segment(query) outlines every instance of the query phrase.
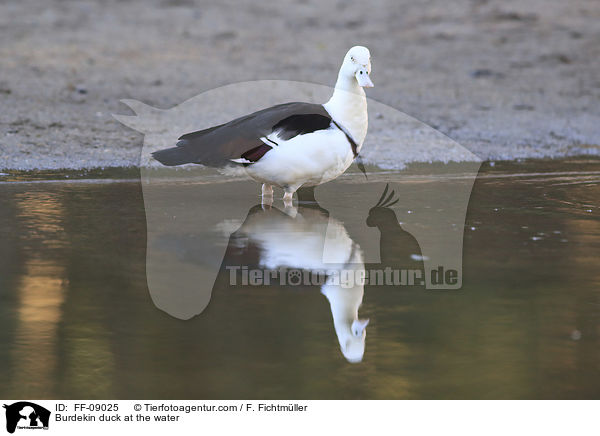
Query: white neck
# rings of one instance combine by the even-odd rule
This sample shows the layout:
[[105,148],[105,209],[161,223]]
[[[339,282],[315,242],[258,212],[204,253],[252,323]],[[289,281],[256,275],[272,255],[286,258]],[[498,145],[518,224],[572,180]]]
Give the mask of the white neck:
[[[364,283],[352,283],[352,286],[342,286],[341,282],[336,283],[336,277],[332,274],[322,286],[321,292],[328,300],[330,304],[333,319],[335,325],[345,325],[350,326],[354,320],[358,319],[358,310],[362,303],[364,292]],[[360,276],[356,273],[364,270],[364,263],[360,251],[350,258],[351,263],[348,267],[352,270],[352,278]],[[337,280],[342,280],[342,270],[341,268]]]
[[332,116],[335,121],[348,131],[359,147],[362,146],[367,132],[368,124],[367,104],[365,92],[359,85],[355,77],[344,72],[342,67],[339,73],[334,92],[329,101],[323,105],[327,112]]
[[342,352],[346,358],[352,361],[361,361],[364,353],[365,336],[362,332],[360,336],[355,336],[352,331],[353,323],[358,320],[358,309],[362,302],[364,291],[364,285],[357,285],[351,288],[343,288],[339,285],[329,284],[326,283],[322,288],[322,293],[326,296],[329,301],[333,319],[334,327]]

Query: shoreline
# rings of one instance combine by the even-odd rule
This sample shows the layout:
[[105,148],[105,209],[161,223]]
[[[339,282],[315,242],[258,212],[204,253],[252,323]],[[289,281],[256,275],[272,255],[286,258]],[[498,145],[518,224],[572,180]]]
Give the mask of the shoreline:
[[[243,173],[235,174],[223,174],[214,169],[199,166],[193,167],[173,168],[126,166],[74,168],[38,169],[0,169],[0,184],[20,182],[24,183],[35,182],[117,181],[128,182],[140,181],[142,171],[153,171],[158,175],[163,173],[171,176],[175,173],[180,173],[186,179],[192,171],[206,171],[206,176],[212,179],[231,180],[242,178],[250,178]],[[479,173],[518,174],[523,168],[532,167],[546,167],[549,173],[566,173],[589,172],[590,167],[594,168],[600,164],[600,156],[579,155],[554,158],[535,158],[482,161]],[[388,169],[366,164],[367,174],[380,175],[395,173],[401,173],[409,177],[439,174],[441,168],[445,174],[452,174],[452,169],[460,174],[461,166],[468,162],[412,162],[402,169]],[[339,178],[348,178],[356,176],[365,177],[354,164]]]
[[[269,6],[269,15],[279,18],[269,21],[269,32],[250,24],[263,21],[266,10],[261,6],[227,0],[214,4],[175,0],[126,1],[107,4],[93,0],[76,5],[57,0],[49,0],[41,6],[34,0],[0,3],[2,75],[0,85],[0,168],[43,169],[132,166],[140,162],[144,136],[120,124],[111,114],[128,113],[120,99],[137,99],[153,107],[170,109],[205,91],[218,89],[224,85],[271,79],[333,86],[341,58],[351,45],[362,44],[371,49],[374,87],[367,92],[368,97],[416,119],[451,139],[483,160],[600,155],[600,80],[600,7],[585,0],[540,0],[493,2],[432,0],[427,6],[408,1],[373,0],[367,15],[361,2],[321,1],[318,8],[312,3],[283,0]],[[388,164],[405,158],[407,147],[388,151],[383,144],[368,139],[365,145],[380,149],[363,156],[366,163]],[[250,93],[235,101],[249,107],[258,96]],[[416,160],[435,160],[435,152],[423,157],[417,145]],[[201,125],[210,111],[190,114]]]
[[[6,159],[4,164],[0,159],[0,173],[11,171],[27,172],[46,171],[92,171],[100,169],[127,169],[160,168],[160,164],[146,165],[140,165],[139,155],[136,159],[121,158],[117,159],[92,159],[83,156],[78,162],[70,159],[58,159],[47,155],[40,159],[33,162],[28,159],[21,160],[17,157]],[[596,150],[598,146],[582,145],[572,147],[570,152],[561,154],[555,153],[518,153],[514,156],[510,157],[499,155],[493,155],[481,158],[481,162],[519,162],[531,160],[556,160],[577,158],[586,159],[600,159],[600,155]],[[391,165],[387,162],[378,162],[370,157],[362,159],[365,165],[382,170],[395,170],[400,171],[411,165],[420,164],[430,165],[469,162],[469,160],[405,160],[396,165]],[[184,171],[185,168],[178,168]]]

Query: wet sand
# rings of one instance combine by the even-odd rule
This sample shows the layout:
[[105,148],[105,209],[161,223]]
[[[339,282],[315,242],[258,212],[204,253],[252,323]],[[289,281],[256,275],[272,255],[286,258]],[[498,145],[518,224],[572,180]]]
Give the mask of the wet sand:
[[[284,1],[241,4],[230,0],[209,4],[187,0],[76,2],[27,0],[0,3],[1,55],[0,98],[0,168],[81,168],[139,165],[143,136],[115,121],[110,113],[131,113],[118,100],[131,97],[165,110],[212,88],[243,81],[266,79],[287,79],[333,86],[343,53],[352,45],[363,44],[372,49],[374,89],[368,91],[370,97],[411,115],[444,133],[484,160],[566,155],[599,154],[600,84],[600,5],[592,0],[551,0],[505,1],[465,0],[418,2],[383,0],[371,2],[299,1]],[[373,152],[371,162],[376,163],[406,154],[406,147]],[[250,102],[256,97],[250,94],[239,97]],[[378,147],[367,137],[365,147]]]

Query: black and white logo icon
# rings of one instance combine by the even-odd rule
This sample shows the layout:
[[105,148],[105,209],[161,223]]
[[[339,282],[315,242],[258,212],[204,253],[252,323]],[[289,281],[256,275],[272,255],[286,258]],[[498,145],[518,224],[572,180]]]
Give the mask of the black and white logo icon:
[[22,401],[7,405],[2,406],[6,409],[6,428],[9,433],[14,433],[16,429],[48,429],[50,416],[51,412],[43,407],[31,402]]

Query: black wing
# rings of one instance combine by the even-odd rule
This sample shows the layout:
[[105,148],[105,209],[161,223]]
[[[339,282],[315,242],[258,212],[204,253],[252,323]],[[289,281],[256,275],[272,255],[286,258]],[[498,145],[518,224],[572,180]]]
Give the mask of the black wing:
[[232,159],[244,158],[251,162],[256,162],[267,152],[272,148],[260,139],[276,131],[281,139],[288,140],[298,135],[329,128],[332,119],[322,105],[316,104],[294,102],[274,106],[233,120],[227,123],[181,136],[175,147],[155,152],[151,155],[163,164],[169,166],[181,165],[188,163],[196,163],[212,166],[220,166],[230,163]]

